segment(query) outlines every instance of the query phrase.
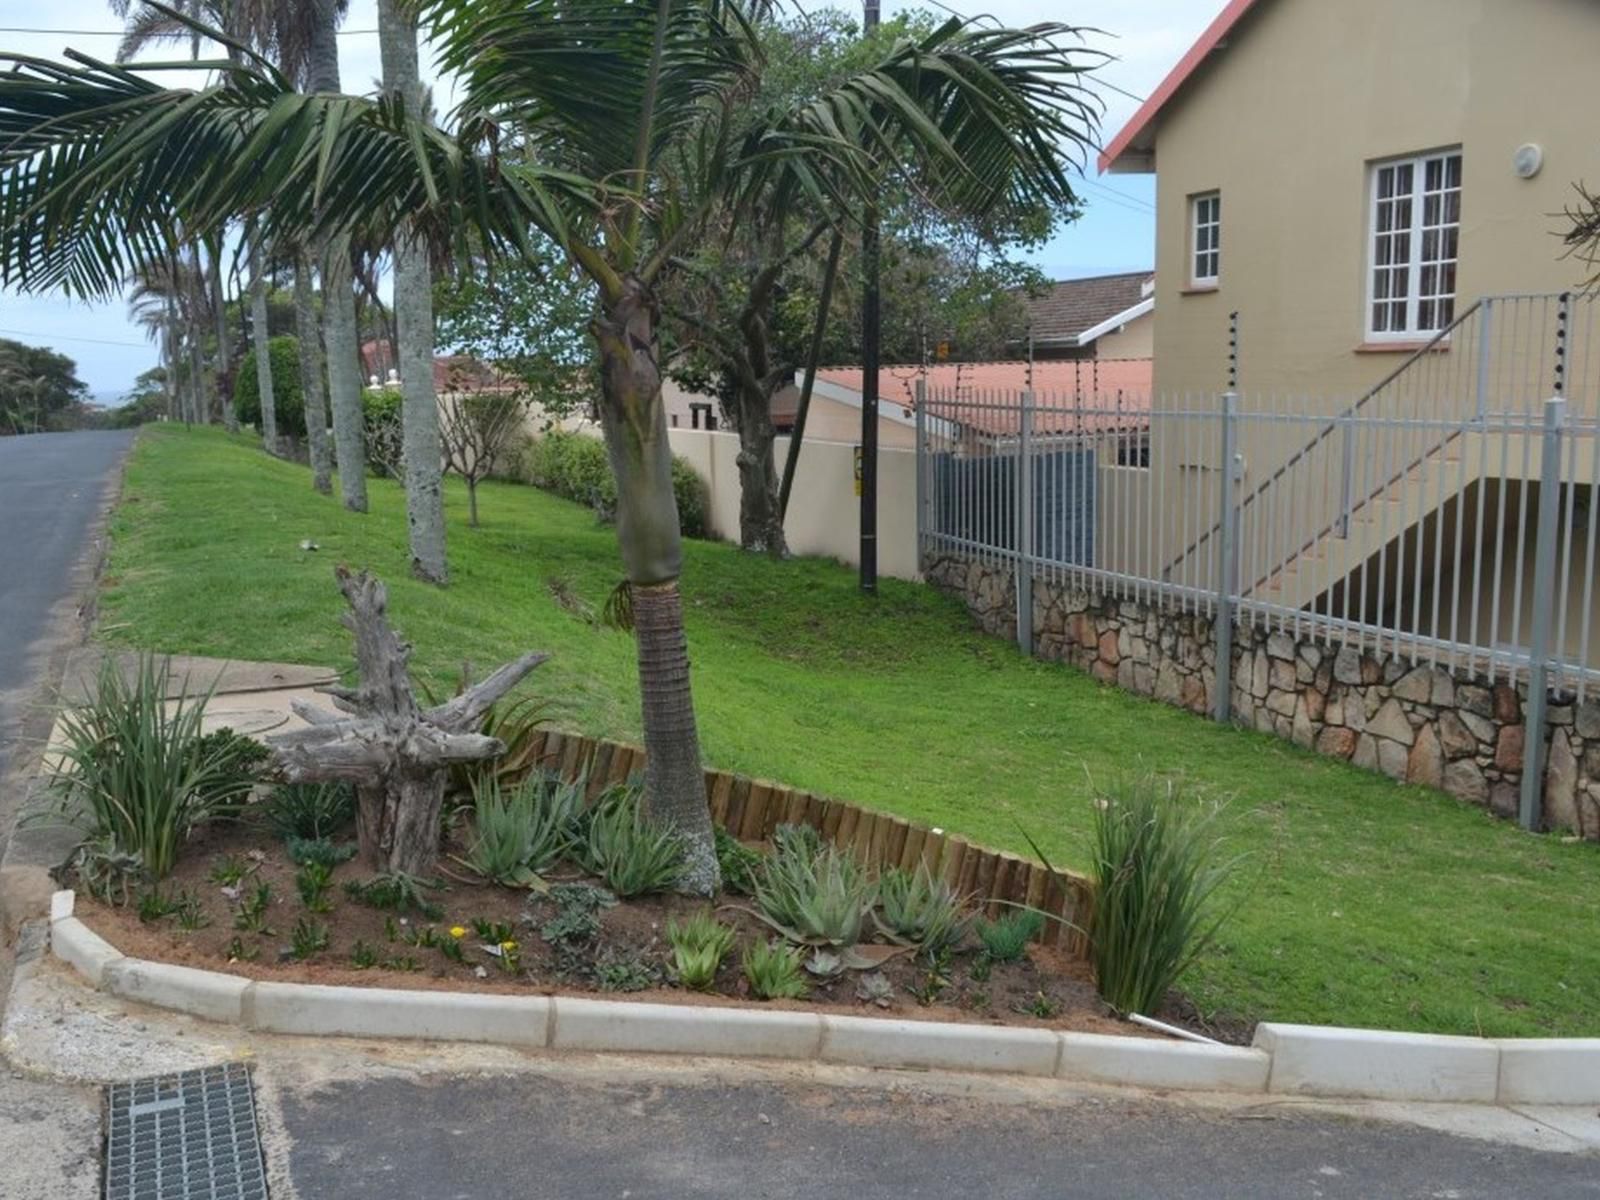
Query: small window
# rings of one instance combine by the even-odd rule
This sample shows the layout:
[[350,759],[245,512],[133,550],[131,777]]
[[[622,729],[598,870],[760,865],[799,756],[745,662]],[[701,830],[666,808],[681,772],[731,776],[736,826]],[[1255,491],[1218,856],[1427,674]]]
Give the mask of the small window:
[[1458,150],[1379,163],[1372,166],[1366,335],[1371,340],[1405,340],[1433,334],[1449,326],[1454,319],[1462,179],[1462,155]]
[[1216,286],[1219,278],[1220,258],[1220,193],[1212,192],[1191,197],[1192,252],[1190,284],[1199,287]]

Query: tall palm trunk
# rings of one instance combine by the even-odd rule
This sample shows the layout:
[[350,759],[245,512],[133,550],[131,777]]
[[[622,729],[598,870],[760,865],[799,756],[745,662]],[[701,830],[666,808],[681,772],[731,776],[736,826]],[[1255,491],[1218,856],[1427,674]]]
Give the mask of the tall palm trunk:
[[276,420],[275,399],[271,372],[266,279],[264,275],[260,240],[253,229],[250,233],[250,258],[251,340],[256,359],[256,377],[261,418],[261,431],[265,447],[273,456],[280,453]]
[[165,370],[164,386],[166,395],[168,419],[177,421],[182,413],[182,402],[178,387],[177,313],[174,298],[169,287],[165,300],[165,318],[162,335],[163,358]]
[[[412,570],[417,576],[434,583],[446,583],[448,572],[442,499],[442,468],[438,403],[434,392],[432,364],[434,339],[430,268],[424,246],[401,230],[394,244],[394,317],[398,342],[397,352],[402,391],[403,466]],[[409,113],[420,116],[424,107],[418,70],[417,35],[413,21],[399,13],[395,0],[378,0],[381,62],[386,89],[400,92]]]
[[[365,459],[362,430],[362,391],[349,238],[341,235],[329,239],[321,248],[322,312],[328,393],[342,498],[346,508],[363,513],[367,509]],[[313,0],[315,17],[310,40],[308,74],[311,92],[340,92],[340,79],[336,33],[338,16],[334,0]]]
[[327,415],[324,397],[321,356],[309,257],[303,250],[297,254],[294,283],[294,308],[299,346],[299,364],[303,397],[304,416],[315,490],[324,494],[331,494],[331,466],[327,435]]
[[601,356],[601,413],[608,455],[618,486],[617,535],[630,588],[637,643],[641,700],[646,752],[646,798],[651,816],[678,831],[685,845],[684,891],[710,896],[720,883],[698,742],[678,581],[681,570],[680,528],[671,479],[671,454],[661,388],[657,306],[647,287],[632,275],[624,278],[619,298],[608,304],[593,325]]
[[238,426],[233,399],[233,376],[225,293],[221,268],[220,244],[208,247],[210,298],[217,340],[216,368],[215,372],[223,422],[229,432],[238,432]]

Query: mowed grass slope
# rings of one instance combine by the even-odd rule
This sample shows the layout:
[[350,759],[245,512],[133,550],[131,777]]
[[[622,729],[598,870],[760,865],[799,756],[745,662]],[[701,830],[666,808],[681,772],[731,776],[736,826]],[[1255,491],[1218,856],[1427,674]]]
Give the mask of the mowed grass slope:
[[[887,580],[876,600],[858,594],[853,572],[829,561],[768,562],[716,543],[688,542],[683,586],[703,749],[709,763],[856,801],[1026,853],[1025,829],[1057,863],[1082,865],[1092,786],[1135,768],[1158,771],[1228,805],[1222,824],[1231,853],[1246,853],[1225,897],[1236,911],[1185,986],[1202,1011],[1244,1017],[1503,1035],[1600,1035],[1600,847],[1530,836],[1439,793],[1401,786],[1257,734],[1227,728],[1102,686],[1066,667],[1035,662],[973,630],[959,605],[920,585]],[[466,660],[482,671],[529,647],[554,652],[531,682],[562,726],[637,740],[640,730],[632,640],[592,620],[621,574],[613,534],[584,509],[527,487],[487,483],[480,492],[483,527],[466,528],[464,489],[447,489],[452,584],[441,591],[408,575],[402,494],[393,482],[371,482],[372,512],[361,517],[312,492],[307,470],[268,458],[246,438],[147,426],[130,462],[101,597],[100,635],[119,644],[227,657],[351,665],[332,566],[370,567],[389,584],[393,621],[414,643],[417,674],[448,690]]]

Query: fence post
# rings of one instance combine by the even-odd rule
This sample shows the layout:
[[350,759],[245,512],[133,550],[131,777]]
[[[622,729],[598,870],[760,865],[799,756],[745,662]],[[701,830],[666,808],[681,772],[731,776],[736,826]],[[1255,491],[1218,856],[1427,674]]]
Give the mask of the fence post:
[[917,570],[921,572],[925,566],[927,552],[928,526],[927,447],[926,399],[926,379],[919,375],[915,383],[914,411],[915,431],[915,505]]
[[1548,697],[1547,662],[1550,652],[1550,632],[1555,610],[1554,598],[1561,485],[1561,453],[1566,401],[1558,395],[1545,402],[1541,459],[1540,488],[1532,597],[1530,662],[1519,811],[1519,822],[1524,829],[1535,830],[1541,826],[1545,760],[1544,735]]
[[1494,302],[1493,297],[1485,297],[1482,301],[1478,335],[1479,339],[1475,388],[1477,421],[1481,424],[1486,421],[1488,402],[1488,383],[1491,364],[1491,354]]
[[1216,721],[1225,723],[1231,719],[1231,683],[1235,596],[1237,592],[1237,501],[1235,487],[1239,473],[1239,456],[1237,450],[1237,393],[1231,390],[1223,394],[1221,416],[1221,491],[1217,570],[1218,591],[1214,623],[1214,639],[1216,658],[1214,676],[1213,716]]
[[1019,428],[1019,450],[1017,460],[1017,502],[1015,578],[1017,643],[1024,654],[1033,654],[1033,585],[1034,526],[1032,464],[1031,447],[1035,398],[1031,389],[1022,392]]

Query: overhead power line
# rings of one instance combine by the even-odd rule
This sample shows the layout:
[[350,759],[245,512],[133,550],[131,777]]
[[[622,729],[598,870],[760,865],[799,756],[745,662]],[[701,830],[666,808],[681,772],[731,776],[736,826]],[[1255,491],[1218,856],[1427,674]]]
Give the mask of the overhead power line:
[[37,331],[29,331],[0,328],[0,334],[38,339],[49,341],[66,341],[100,345],[147,348],[151,343],[90,338]]
[[[0,33],[50,35],[111,37],[122,38],[125,34],[124,30],[22,27],[8,27],[0,26]],[[375,27],[370,29],[341,29],[337,31],[338,36],[373,35],[379,33]],[[189,37],[188,33],[174,36]]]

